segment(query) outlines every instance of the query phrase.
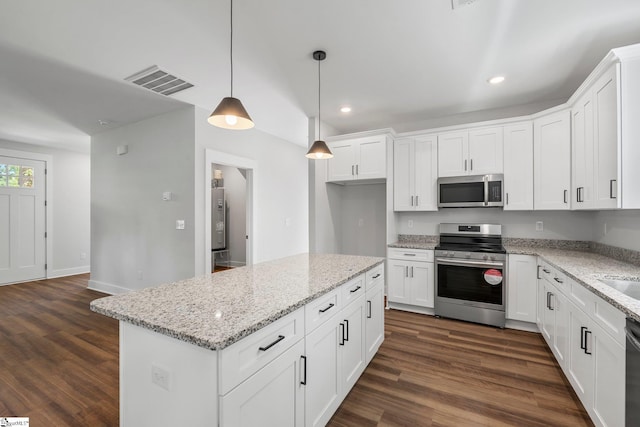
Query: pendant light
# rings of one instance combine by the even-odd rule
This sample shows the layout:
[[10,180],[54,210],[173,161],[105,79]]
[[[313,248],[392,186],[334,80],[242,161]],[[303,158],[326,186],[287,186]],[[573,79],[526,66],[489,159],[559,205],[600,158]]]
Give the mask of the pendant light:
[[316,160],[321,159],[328,159],[333,157],[333,155],[325,142],[321,140],[320,136],[321,120],[320,121],[321,113],[321,105],[320,100],[321,96],[320,85],[321,81],[320,76],[320,62],[326,58],[326,52],[319,50],[314,52],[313,53],[313,58],[318,61],[318,138],[312,145],[306,155],[307,158]]
[[254,128],[254,124],[244,107],[239,99],[233,97],[233,0],[230,0],[230,68],[231,93],[229,97],[225,97],[219,104],[209,117],[208,122],[213,125],[221,128],[238,130]]

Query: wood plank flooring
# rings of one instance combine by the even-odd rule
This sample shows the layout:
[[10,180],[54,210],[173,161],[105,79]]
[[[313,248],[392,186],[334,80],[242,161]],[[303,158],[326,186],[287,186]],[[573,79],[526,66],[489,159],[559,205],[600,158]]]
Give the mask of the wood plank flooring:
[[589,426],[593,425],[540,334],[491,327],[391,310],[386,310],[385,340],[379,351],[329,423],[331,427],[352,426]]
[[38,281],[0,287],[0,417],[9,416],[29,417],[31,426],[117,426],[119,422],[119,407],[118,400],[119,386],[118,321],[90,312],[88,302],[106,295],[86,289],[89,274]]
[[[397,311],[386,311],[385,343],[329,424],[335,427],[348,426],[588,426],[592,424],[540,335],[512,330],[506,330]],[[88,275],[75,276],[0,287],[0,416],[27,416],[33,426],[117,426],[119,422],[118,322],[89,311],[89,301],[105,295],[86,289]]]

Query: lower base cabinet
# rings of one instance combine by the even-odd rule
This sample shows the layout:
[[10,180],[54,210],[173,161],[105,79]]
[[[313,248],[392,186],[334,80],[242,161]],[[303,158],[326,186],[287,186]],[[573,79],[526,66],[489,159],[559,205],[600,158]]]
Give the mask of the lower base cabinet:
[[390,303],[402,304],[404,306],[409,306],[434,309],[434,275],[433,250],[399,249],[394,248],[388,250],[388,266],[389,270],[388,293],[388,299]]
[[366,363],[369,363],[377,352],[384,339],[384,278],[370,288],[367,282],[366,299],[366,305],[365,332],[366,336],[365,341]]
[[220,399],[220,415],[221,425],[226,426],[251,427],[262,425],[285,426],[304,426],[304,386],[299,378],[303,361],[300,355],[304,353],[304,340],[300,341],[269,364],[269,368],[261,370]]

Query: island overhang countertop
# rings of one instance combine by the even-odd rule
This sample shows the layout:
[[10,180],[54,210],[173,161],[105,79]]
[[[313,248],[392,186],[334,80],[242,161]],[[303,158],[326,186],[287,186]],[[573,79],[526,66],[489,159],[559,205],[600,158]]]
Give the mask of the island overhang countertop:
[[370,269],[384,262],[384,258],[333,254],[301,254],[276,260],[192,278],[118,295],[98,299],[91,302],[90,307],[94,312],[212,350],[220,350],[234,343]]

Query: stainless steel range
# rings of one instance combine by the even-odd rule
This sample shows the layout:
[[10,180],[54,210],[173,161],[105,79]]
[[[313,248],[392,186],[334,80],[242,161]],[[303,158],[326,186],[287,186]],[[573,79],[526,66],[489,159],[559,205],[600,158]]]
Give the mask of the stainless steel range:
[[501,225],[491,224],[440,224],[440,243],[435,249],[435,315],[501,327],[505,327],[505,308],[506,282],[505,274],[506,252],[502,244]]

